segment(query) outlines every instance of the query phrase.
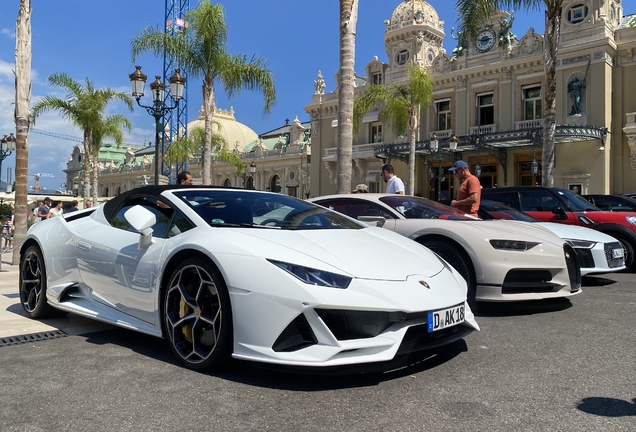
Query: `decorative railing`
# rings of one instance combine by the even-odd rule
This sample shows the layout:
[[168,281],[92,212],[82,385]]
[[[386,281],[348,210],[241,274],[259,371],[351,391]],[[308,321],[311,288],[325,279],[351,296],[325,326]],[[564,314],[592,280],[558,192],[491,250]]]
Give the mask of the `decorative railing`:
[[475,134],[484,133],[492,133],[497,131],[497,125],[495,124],[490,124],[492,125],[488,125],[474,126],[469,128],[470,133],[471,135]]
[[541,127],[542,125],[543,120],[541,119],[537,119],[533,120],[527,120],[515,122],[515,130],[517,130],[531,128]]
[[432,131],[431,134],[432,135],[433,133],[437,135],[438,138],[450,138],[453,134],[453,130],[451,129],[449,130],[444,130]]
[[[352,149],[352,154],[353,156],[372,155],[374,154],[375,150],[381,144],[369,143],[368,144],[354,145]],[[332,147],[334,148],[329,148],[325,149],[324,157],[328,158],[336,158],[337,154],[337,147]]]

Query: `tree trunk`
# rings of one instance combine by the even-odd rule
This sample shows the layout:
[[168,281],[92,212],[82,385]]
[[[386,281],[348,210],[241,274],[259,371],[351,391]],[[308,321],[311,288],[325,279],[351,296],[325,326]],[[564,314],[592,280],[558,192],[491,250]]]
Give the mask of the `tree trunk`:
[[418,107],[409,107],[409,169],[407,189],[406,194],[409,195],[414,195],[415,177],[415,171],[416,157],[415,153],[416,149],[416,132],[418,128],[418,121],[419,111]]
[[337,193],[350,193],[352,189],[351,183],[352,177],[353,114],[355,79],[354,65],[355,57],[355,39],[358,9],[358,0],[340,0],[340,69],[338,91],[338,110],[337,157]]
[[546,25],[544,41],[544,58],[546,82],[546,87],[544,100],[543,133],[542,174],[542,186],[547,187],[554,187],[555,141],[556,119],[556,74],[555,61],[557,57],[557,51],[560,35],[560,24],[562,8],[561,6],[546,10]]
[[[90,200],[90,170],[91,154],[92,132],[88,129],[84,131],[84,153],[83,157],[84,169],[83,176],[84,174],[84,185],[82,194],[84,202],[84,208],[86,208],[86,204],[87,200]],[[93,205],[97,205],[94,202]]]
[[97,206],[98,190],[98,179],[99,171],[98,156],[98,152],[91,158],[93,159],[92,166],[93,170],[92,183],[92,198],[93,206]]
[[16,182],[14,224],[15,228],[14,237],[14,247],[12,255],[12,264],[18,264],[20,255],[20,249],[26,236],[27,228],[27,221],[26,216],[29,212],[27,199],[28,153],[28,134],[30,123],[31,77],[31,16],[30,0],[21,0],[16,25],[16,33],[15,98],[16,148],[16,161],[15,168]]
[[205,77],[203,87],[204,123],[205,137],[202,161],[202,185],[212,185],[211,178],[211,153],[212,123],[215,108],[214,91],[214,79],[212,78]]

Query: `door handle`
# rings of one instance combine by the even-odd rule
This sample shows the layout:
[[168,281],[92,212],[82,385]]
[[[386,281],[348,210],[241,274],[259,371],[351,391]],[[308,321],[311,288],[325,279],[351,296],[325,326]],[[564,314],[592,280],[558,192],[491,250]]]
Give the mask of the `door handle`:
[[84,251],[90,251],[91,247],[91,245],[90,244],[83,241],[79,241],[77,247],[80,249]]

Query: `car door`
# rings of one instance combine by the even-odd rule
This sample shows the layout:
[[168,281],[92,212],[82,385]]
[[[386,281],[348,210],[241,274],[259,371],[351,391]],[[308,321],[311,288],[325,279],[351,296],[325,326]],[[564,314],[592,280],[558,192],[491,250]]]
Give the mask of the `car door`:
[[[544,222],[552,222],[579,225],[579,219],[575,213],[571,212],[547,190],[543,189],[530,189],[519,191],[519,206],[520,210]],[[554,213],[558,208],[561,212]]]
[[[155,325],[155,312],[158,306],[157,279],[162,266],[167,238],[175,228],[175,211],[168,205],[155,199],[136,197],[124,202],[110,220],[110,226],[106,224],[84,233],[77,245],[78,266],[83,281],[90,289],[94,300],[132,316]],[[138,249],[139,233],[135,231],[125,219],[124,212],[136,205],[140,205],[155,214],[157,221],[153,227],[153,242],[148,248]]]

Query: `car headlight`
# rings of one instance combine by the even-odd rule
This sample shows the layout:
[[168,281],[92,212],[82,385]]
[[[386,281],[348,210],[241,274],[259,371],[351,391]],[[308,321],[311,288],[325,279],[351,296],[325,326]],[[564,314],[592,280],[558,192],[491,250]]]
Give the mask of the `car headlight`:
[[351,277],[341,275],[317,269],[302,266],[289,263],[272,260],[267,260],[271,263],[291,274],[303,282],[311,285],[315,285],[333,288],[346,289],[352,281]]
[[626,216],[626,218],[627,222],[631,224],[636,226],[636,216]]
[[490,243],[494,249],[505,250],[523,251],[528,250],[539,244],[537,243],[523,241],[504,240],[490,240]]
[[589,249],[593,248],[596,244],[596,242],[582,240],[570,239],[565,239],[566,242],[571,246],[577,248],[585,248]]

